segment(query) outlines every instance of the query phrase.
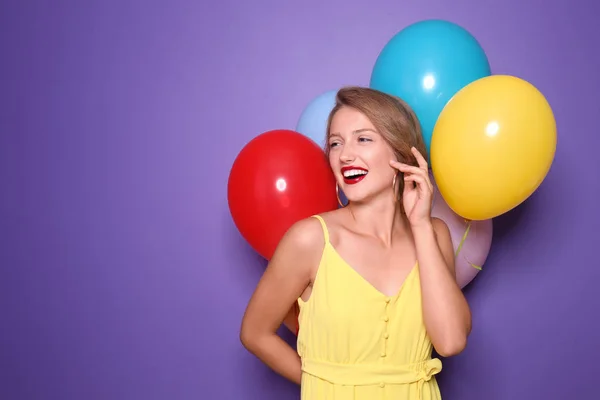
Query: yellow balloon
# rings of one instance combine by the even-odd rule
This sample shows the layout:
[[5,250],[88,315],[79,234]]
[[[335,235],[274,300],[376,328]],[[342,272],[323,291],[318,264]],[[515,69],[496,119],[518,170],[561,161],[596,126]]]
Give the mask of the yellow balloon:
[[492,75],[470,83],[454,95],[441,112],[433,131],[430,149],[431,168],[440,193],[455,213],[468,220],[485,220],[501,215],[522,203],[539,187],[549,171],[555,155],[557,139],[556,124],[552,109],[540,91],[527,81],[508,75]]

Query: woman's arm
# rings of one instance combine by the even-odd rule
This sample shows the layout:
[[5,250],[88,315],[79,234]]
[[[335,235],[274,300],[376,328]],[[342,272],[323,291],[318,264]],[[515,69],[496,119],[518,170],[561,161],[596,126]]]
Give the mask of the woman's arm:
[[280,242],[248,304],[241,326],[240,337],[242,344],[251,352],[277,373],[300,385],[301,375],[301,362],[297,353],[283,340],[276,333],[292,306],[311,282],[313,273],[318,265],[324,244],[323,236],[320,224],[315,218],[309,218],[300,221],[293,225],[286,233]]
[[466,346],[468,336],[471,330],[471,315],[469,306],[456,280],[454,261],[454,251],[450,233],[447,226],[441,219],[432,218],[430,223],[423,224],[412,229],[415,240],[421,281],[424,321],[428,333],[436,350],[442,356],[447,357],[461,353]]

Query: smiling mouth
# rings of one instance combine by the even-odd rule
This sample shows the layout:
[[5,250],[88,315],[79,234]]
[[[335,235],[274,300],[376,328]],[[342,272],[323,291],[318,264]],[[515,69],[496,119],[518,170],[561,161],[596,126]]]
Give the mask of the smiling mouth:
[[343,179],[346,184],[355,184],[359,182],[366,177],[368,172],[366,169],[355,167],[344,167],[342,170]]

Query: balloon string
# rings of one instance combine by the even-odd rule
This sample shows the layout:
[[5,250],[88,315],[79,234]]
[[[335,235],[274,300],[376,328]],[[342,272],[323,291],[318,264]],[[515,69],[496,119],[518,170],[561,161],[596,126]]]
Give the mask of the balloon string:
[[471,227],[471,221],[469,220],[464,220],[468,223],[467,224],[466,228],[455,254],[455,258],[459,254],[461,250],[463,245],[465,242]]
[[[455,258],[459,254],[461,250],[463,245],[465,242],[467,237],[470,230],[472,221],[470,220],[464,220],[468,223],[467,224],[466,228],[458,247],[456,251]],[[482,267],[470,262],[465,256],[466,261],[470,264],[469,265],[478,270],[482,270]]]
[[472,263],[467,260],[468,263],[474,268],[481,271],[482,269],[482,267],[480,266],[478,266]]

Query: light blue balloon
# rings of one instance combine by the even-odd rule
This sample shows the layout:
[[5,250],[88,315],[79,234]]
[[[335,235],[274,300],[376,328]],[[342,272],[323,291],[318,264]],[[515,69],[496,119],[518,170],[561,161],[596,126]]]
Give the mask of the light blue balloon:
[[329,115],[335,105],[335,101],[337,90],[331,90],[321,94],[312,100],[305,108],[300,117],[296,127],[296,131],[306,136],[316,142],[320,147],[324,148],[327,127],[327,123]]
[[385,46],[376,60],[371,76],[370,87],[401,98],[412,107],[419,120],[427,150],[429,154],[433,129],[440,113],[448,101],[463,87],[476,80],[490,75],[491,71],[488,59],[483,49],[477,41],[467,30],[451,22],[440,20],[427,20],[410,25],[396,34]]

